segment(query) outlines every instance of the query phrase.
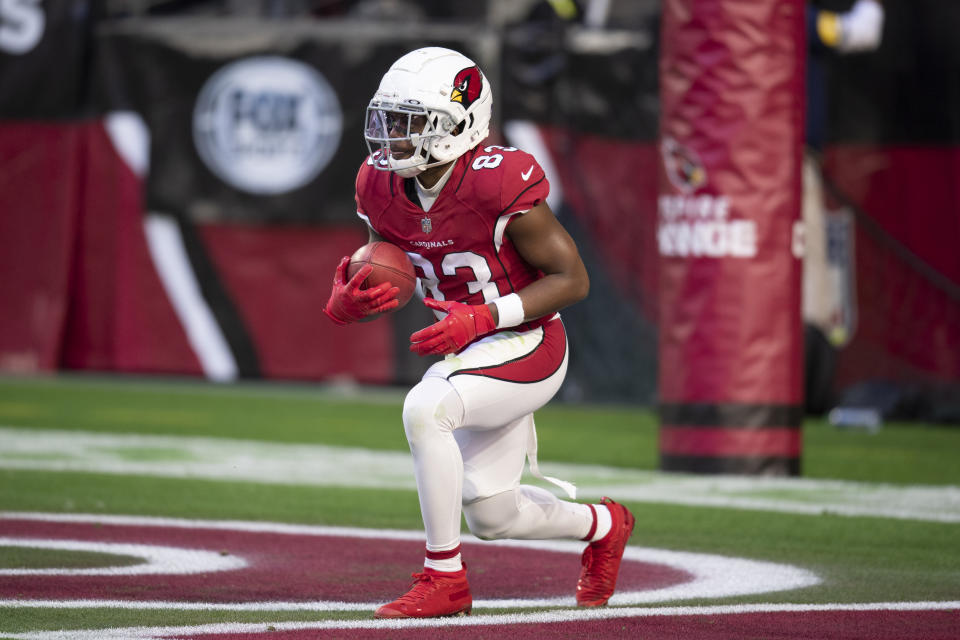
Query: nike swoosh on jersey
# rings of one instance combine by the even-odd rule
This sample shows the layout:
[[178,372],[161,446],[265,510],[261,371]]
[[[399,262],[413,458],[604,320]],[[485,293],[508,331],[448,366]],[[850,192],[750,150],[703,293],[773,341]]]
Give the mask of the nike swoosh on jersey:
[[535,165],[531,165],[531,167],[525,172],[521,173],[521,177],[523,181],[527,181],[529,179],[531,175]]

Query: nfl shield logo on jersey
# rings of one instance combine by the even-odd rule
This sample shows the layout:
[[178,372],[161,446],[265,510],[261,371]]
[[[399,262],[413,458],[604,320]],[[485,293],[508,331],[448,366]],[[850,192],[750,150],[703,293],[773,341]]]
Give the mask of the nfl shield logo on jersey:
[[423,233],[430,233],[432,230],[432,223],[430,217],[425,217],[421,219],[421,228]]

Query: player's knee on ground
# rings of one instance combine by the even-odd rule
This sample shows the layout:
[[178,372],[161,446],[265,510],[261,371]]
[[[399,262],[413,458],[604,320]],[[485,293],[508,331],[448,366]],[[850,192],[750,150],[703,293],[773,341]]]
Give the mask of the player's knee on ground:
[[497,539],[511,538],[511,529],[519,513],[516,491],[507,491],[494,496],[477,500],[463,505],[463,512],[470,531],[479,538],[488,540]]
[[561,500],[545,489],[528,485],[521,485],[516,488],[493,496],[464,503],[463,512],[470,530],[478,537],[486,539],[582,539],[587,535],[594,517],[589,506]]
[[423,440],[444,431],[451,432],[461,424],[463,415],[463,408],[456,390],[443,378],[428,377],[413,387],[405,398],[402,415],[404,427],[408,442],[413,447]]

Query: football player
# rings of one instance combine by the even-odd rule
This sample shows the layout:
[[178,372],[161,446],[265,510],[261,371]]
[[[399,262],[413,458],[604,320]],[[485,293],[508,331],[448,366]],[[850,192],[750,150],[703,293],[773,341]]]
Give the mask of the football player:
[[[623,506],[606,498],[596,505],[561,500],[545,489],[519,484],[526,460],[538,478],[533,412],[548,402],[562,384],[568,363],[567,338],[557,311],[586,297],[589,286],[588,276],[575,244],[545,202],[550,186],[534,156],[512,147],[487,144],[493,93],[486,77],[472,60],[453,50],[429,46],[404,55],[388,69],[367,109],[365,136],[371,153],[356,177],[357,212],[369,228],[370,241],[385,240],[402,247],[413,261],[427,305],[439,320],[410,336],[410,350],[424,356],[442,356],[405,397],[402,418],[413,459],[426,540],[425,563],[407,594],[375,611],[378,618],[434,617],[470,613],[472,600],[460,543],[461,512],[473,534],[485,539],[580,539],[588,542],[575,594],[580,606],[603,606],[613,593],[623,551],[634,525],[634,516]],[[363,291],[358,287],[371,269],[367,265],[347,281],[347,257],[338,265],[326,314],[340,325],[396,308],[396,290],[387,283]],[[553,478],[545,478],[565,488],[573,499],[573,486]]]

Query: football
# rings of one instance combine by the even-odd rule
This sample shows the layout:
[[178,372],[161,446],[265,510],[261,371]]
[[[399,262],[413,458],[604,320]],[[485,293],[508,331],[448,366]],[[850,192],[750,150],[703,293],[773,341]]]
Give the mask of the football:
[[369,264],[374,268],[361,285],[362,289],[373,287],[383,282],[387,282],[399,288],[397,295],[400,304],[394,311],[406,305],[412,297],[416,288],[416,276],[414,268],[407,254],[401,249],[395,245],[384,241],[377,241],[365,245],[356,250],[351,257],[348,269],[348,279],[354,275],[364,264]]

